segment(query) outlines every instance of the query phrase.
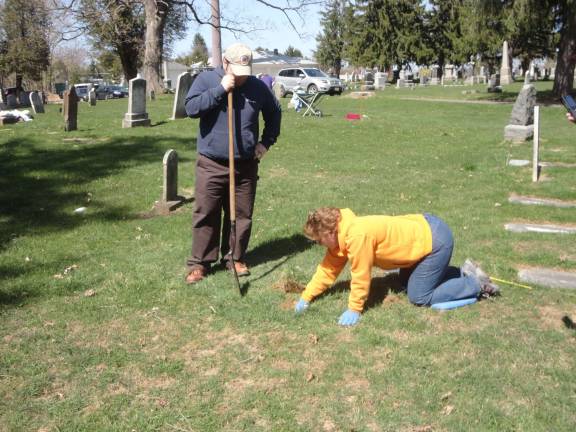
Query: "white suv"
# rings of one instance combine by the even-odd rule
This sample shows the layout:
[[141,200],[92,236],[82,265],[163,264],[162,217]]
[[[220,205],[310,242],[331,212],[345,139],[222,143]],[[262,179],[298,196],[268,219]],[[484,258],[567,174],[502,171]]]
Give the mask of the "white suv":
[[331,94],[341,94],[343,89],[342,83],[340,79],[331,77],[319,69],[315,68],[308,68],[300,67],[298,68],[288,68],[280,70],[274,81],[281,86],[283,96],[287,93],[292,93],[294,88],[301,87],[309,93],[321,92]]

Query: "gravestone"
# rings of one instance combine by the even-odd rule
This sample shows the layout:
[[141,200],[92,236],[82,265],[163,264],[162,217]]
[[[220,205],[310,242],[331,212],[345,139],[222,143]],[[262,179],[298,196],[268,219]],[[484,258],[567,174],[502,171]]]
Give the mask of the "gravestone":
[[508,53],[508,42],[504,40],[502,51],[502,64],[500,70],[500,81],[501,85],[507,85],[513,82],[510,65],[510,61]]
[[4,91],[2,87],[0,85],[0,110],[3,110],[7,108],[6,99],[5,101]]
[[282,90],[282,86],[279,82],[275,82],[273,86],[273,92],[277,99],[281,99],[284,95],[284,91]]
[[93,88],[89,91],[88,96],[88,98],[90,106],[96,106],[97,101],[96,92],[95,88]]
[[557,234],[576,234],[576,226],[567,226],[551,224],[535,224],[513,223],[505,224],[505,230],[516,233],[528,233],[532,232],[536,233]]
[[500,83],[499,74],[492,74],[489,79],[487,91],[490,93],[498,93],[502,92],[502,87],[501,89]]
[[509,122],[509,124],[505,127],[504,138],[515,142],[523,142],[533,137],[534,131],[533,118],[534,109],[536,102],[536,96],[537,92],[534,86],[530,84],[524,86],[519,93],[513,108]]
[[43,113],[45,112],[41,96],[38,92],[31,92],[29,98],[30,98],[30,102],[32,109],[35,114]]
[[146,111],[146,80],[138,77],[129,81],[128,112],[125,114],[122,125],[123,128],[128,128],[142,126],[150,126],[150,120]]
[[184,197],[178,195],[178,156],[176,151],[171,149],[166,152],[163,159],[163,187],[161,200],[155,202],[154,209],[157,214],[167,215],[181,205],[185,201]]
[[431,74],[430,85],[438,85],[439,83],[438,75],[439,67],[440,66],[434,65],[431,68]]
[[149,95],[149,97],[151,101],[155,100],[155,92],[154,90],[150,90]]
[[374,85],[376,89],[380,89],[384,90],[386,85],[387,78],[387,74],[383,72],[378,72],[375,74],[374,81]]
[[31,106],[30,101],[30,93],[32,92],[25,91],[21,91],[18,97],[19,104],[18,102],[19,107],[23,108],[24,107],[29,107]]
[[70,131],[77,130],[77,122],[78,102],[78,98],[74,86],[71,86],[70,90],[64,92],[64,102],[63,106],[64,124],[64,131]]
[[172,120],[187,117],[185,106],[185,100],[188,92],[196,76],[194,76],[187,72],[184,72],[178,76],[175,96],[174,100]]
[[16,95],[12,94],[8,94],[6,98],[6,108],[10,110],[10,109],[14,109],[17,108],[18,104],[17,100]]
[[528,269],[523,269],[518,272],[518,279],[525,283],[536,284],[547,287],[555,288],[576,289],[576,273],[572,272],[565,272],[552,269],[540,268],[532,268]]
[[528,72],[525,74],[524,81],[524,85],[529,85],[531,82],[530,74]]

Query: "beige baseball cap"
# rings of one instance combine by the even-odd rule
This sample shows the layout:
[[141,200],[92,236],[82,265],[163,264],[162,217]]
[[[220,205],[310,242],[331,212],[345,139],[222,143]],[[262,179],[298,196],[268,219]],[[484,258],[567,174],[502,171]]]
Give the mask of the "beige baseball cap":
[[252,75],[252,50],[247,46],[239,42],[228,47],[224,54],[224,58],[230,63],[230,71],[237,76],[243,76]]

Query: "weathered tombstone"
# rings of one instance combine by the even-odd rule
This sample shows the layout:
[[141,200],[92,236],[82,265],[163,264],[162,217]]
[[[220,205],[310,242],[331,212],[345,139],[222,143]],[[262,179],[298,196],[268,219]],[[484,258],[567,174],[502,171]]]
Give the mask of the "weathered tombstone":
[[513,81],[511,73],[510,65],[510,61],[508,53],[508,45],[507,41],[504,41],[502,51],[502,63],[500,71],[500,81],[501,85],[507,85],[512,83]]
[[434,64],[431,68],[431,74],[430,85],[438,85],[439,83],[438,74],[439,66],[435,65]]
[[502,92],[502,88],[499,84],[499,75],[497,74],[492,74],[489,79],[487,91],[490,93],[497,93]]
[[372,72],[366,72],[365,75],[364,79],[365,81],[365,85],[372,85],[374,82],[374,76]]
[[25,91],[21,91],[18,96],[18,103],[19,107],[29,107],[31,106],[30,101],[30,93],[32,92]]
[[545,287],[571,289],[576,289],[576,273],[559,271],[554,269],[538,268],[529,268],[527,269],[521,269],[518,273],[518,279],[524,283],[537,284]]
[[13,109],[17,108],[18,104],[17,100],[16,95],[12,94],[8,94],[6,98],[6,108],[9,109]]
[[376,89],[380,89],[384,90],[386,85],[387,78],[387,74],[383,72],[377,72],[375,75],[374,80],[375,78],[374,84]]
[[152,90],[150,90],[149,95],[151,101],[155,100],[155,92],[152,88]]
[[195,74],[194,76],[187,72],[184,72],[178,76],[175,96],[174,100],[172,120],[176,119],[183,118],[187,117],[185,107],[185,100],[188,92],[195,78]]
[[166,152],[163,159],[163,187],[161,200],[155,202],[154,207],[157,214],[167,215],[181,205],[185,201],[184,197],[178,195],[178,156],[176,151],[171,149]]
[[64,92],[64,102],[63,106],[64,124],[64,131],[70,131],[77,130],[77,122],[78,102],[78,98],[74,86],[71,86],[70,90]]
[[523,142],[532,137],[534,132],[533,117],[537,91],[532,84],[523,86],[517,98],[512,111],[509,123],[505,128],[504,135],[504,139],[516,142]]
[[524,85],[529,85],[531,82],[531,80],[529,72],[526,72],[524,79]]
[[93,88],[89,91],[88,96],[88,98],[90,106],[96,106],[97,101],[96,92],[95,88]]
[[35,114],[43,113],[45,112],[43,102],[41,97],[39,93],[37,92],[31,92],[29,98],[30,98],[30,102],[32,109]]
[[273,92],[277,99],[281,99],[284,95],[284,91],[282,90],[282,86],[279,82],[275,82],[273,86]]
[[0,85],[0,110],[3,110],[7,108],[6,99],[5,101],[4,91],[2,87]]
[[140,126],[150,126],[150,120],[146,111],[146,80],[138,77],[129,81],[128,111],[125,115],[122,125],[123,128],[128,128]]

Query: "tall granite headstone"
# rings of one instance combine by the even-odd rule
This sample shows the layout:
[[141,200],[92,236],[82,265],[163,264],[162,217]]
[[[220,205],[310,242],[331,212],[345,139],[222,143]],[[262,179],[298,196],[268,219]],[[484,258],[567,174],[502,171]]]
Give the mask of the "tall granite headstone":
[[531,83],[523,86],[517,98],[512,111],[509,123],[505,128],[504,134],[504,138],[516,142],[523,142],[532,137],[534,132],[534,108],[536,104],[536,98],[537,92],[535,88]]
[[77,130],[77,123],[78,101],[78,97],[75,91],[75,87],[71,86],[70,90],[64,92],[63,103],[64,127],[64,131],[70,131]]
[[183,118],[187,117],[185,107],[185,100],[188,92],[194,80],[196,75],[192,75],[188,72],[184,72],[178,76],[175,96],[174,100],[172,120],[176,119]]
[[128,110],[124,117],[122,125],[123,128],[128,128],[142,126],[150,126],[150,120],[146,111],[146,80],[138,77],[129,81],[129,87]]
[[43,113],[45,112],[43,102],[41,97],[39,93],[35,91],[36,92],[31,92],[29,98],[30,98],[30,102],[32,109],[35,114]]
[[511,84],[513,81],[511,73],[510,62],[508,51],[508,45],[507,41],[504,41],[502,51],[502,63],[500,71],[500,85],[506,85]]

